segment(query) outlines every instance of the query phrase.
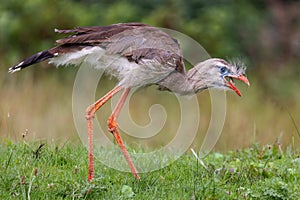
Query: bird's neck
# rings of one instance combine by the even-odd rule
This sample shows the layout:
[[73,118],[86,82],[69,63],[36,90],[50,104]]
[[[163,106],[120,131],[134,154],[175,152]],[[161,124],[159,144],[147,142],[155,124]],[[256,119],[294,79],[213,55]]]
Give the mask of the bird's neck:
[[205,77],[203,77],[202,81],[194,78],[197,72],[194,67],[185,74],[180,73],[176,72],[171,73],[169,76],[162,80],[159,84],[163,90],[164,89],[169,90],[176,93],[183,95],[189,95],[194,94],[205,89],[207,89],[207,87],[205,83]]

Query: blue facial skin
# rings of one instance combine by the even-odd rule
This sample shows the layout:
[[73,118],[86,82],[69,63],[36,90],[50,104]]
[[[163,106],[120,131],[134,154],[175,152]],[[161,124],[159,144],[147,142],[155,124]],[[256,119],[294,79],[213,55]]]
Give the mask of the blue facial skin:
[[220,67],[220,73],[222,74],[222,78],[226,78],[224,77],[230,75],[230,70],[226,67]]

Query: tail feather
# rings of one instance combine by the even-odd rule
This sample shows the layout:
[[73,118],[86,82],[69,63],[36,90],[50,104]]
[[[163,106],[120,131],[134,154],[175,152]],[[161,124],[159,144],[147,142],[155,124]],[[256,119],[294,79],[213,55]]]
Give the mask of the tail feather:
[[49,58],[55,57],[53,56],[55,55],[48,50],[46,50],[41,52],[40,52],[33,55],[16,65],[12,67],[9,68],[9,73],[13,73],[27,67],[36,63],[42,62],[43,61]]

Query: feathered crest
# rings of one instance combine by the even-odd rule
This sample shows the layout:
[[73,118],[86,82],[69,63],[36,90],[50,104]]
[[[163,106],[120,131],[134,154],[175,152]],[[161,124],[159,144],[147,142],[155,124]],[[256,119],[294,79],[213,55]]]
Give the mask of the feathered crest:
[[245,75],[246,71],[246,67],[247,68],[245,64],[241,58],[235,58],[233,59],[228,59],[228,63],[229,62],[233,69],[232,68],[233,72],[234,72],[239,75]]

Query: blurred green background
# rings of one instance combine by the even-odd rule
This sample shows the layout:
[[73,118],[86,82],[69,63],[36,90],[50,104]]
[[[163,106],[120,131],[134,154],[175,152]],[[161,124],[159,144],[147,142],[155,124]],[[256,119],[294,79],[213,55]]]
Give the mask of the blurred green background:
[[[26,0],[0,0],[0,135],[2,139],[8,138],[17,141],[22,139],[22,134],[27,134],[26,139],[31,140],[52,140],[58,143],[67,141],[80,142],[73,124],[72,111],[72,87],[78,68],[68,67],[62,67],[58,69],[44,62],[15,74],[7,74],[8,68],[30,55],[53,46],[55,40],[61,36],[53,32],[54,28],[65,29],[82,26],[108,25],[113,23],[130,22],[142,22],[152,25],[177,30],[193,38],[201,44],[212,57],[230,58],[241,57],[245,60],[248,66],[248,77],[251,83],[251,88],[238,84],[243,94],[242,99],[233,93],[227,93],[227,118],[222,134],[216,146],[217,151],[247,147],[255,141],[265,144],[275,142],[279,137],[282,144],[297,147],[300,143],[300,134],[297,130],[300,126],[300,76],[300,2],[288,0],[255,0],[251,1],[241,0],[218,0],[214,1],[196,0],[185,1],[181,0],[125,0],[105,0],[101,1],[93,0]],[[130,103],[131,114],[136,123],[143,125],[149,123],[148,110],[151,105],[158,103],[166,106],[168,114],[168,120],[159,137],[145,143],[149,146],[162,145],[161,137],[172,138],[172,134],[176,132],[175,122],[179,120],[179,112],[177,103],[171,95],[166,92],[159,92],[153,86],[135,94]],[[210,119],[210,101],[208,92],[198,94],[201,113],[200,126],[194,145],[197,149],[205,135]],[[99,84],[99,93],[95,96],[99,97],[113,87],[114,81],[103,78]],[[104,129],[110,110],[110,106],[105,106],[98,114],[98,118]],[[125,137],[129,144],[131,139]]]

